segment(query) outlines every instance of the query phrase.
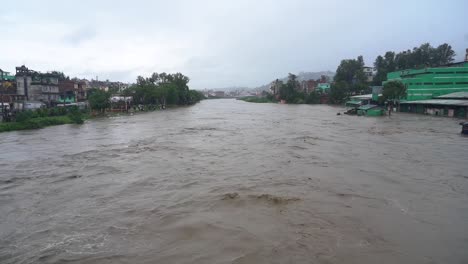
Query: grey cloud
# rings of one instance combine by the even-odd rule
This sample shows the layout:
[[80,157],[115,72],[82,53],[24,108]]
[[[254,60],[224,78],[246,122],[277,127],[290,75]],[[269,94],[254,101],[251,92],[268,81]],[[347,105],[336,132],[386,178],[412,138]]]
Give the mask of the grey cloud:
[[68,44],[75,45],[79,45],[84,42],[92,39],[96,37],[97,36],[97,32],[94,28],[90,27],[82,27],[78,29],[70,32],[64,36],[63,41]]
[[[44,69],[58,64],[68,75],[79,73],[88,78],[98,75],[100,79],[114,79],[124,81],[134,81],[137,75],[147,75],[153,72],[181,72],[190,77],[192,88],[206,88],[238,85],[245,86],[258,86],[285,75],[289,72],[335,70],[342,59],[353,58],[363,54],[366,63],[371,66],[376,56],[390,50],[397,51],[411,48],[425,42],[435,45],[448,42],[459,55],[464,52],[468,38],[464,21],[467,4],[466,0],[447,0],[448,4],[442,5],[436,0],[425,0],[422,14],[420,3],[397,0],[391,3],[369,0],[342,1],[336,0],[296,0],[282,1],[260,0],[256,1],[244,0],[195,0],[134,0],[131,5],[124,1],[104,0],[100,1],[84,0],[72,4],[68,1],[48,0],[47,6],[40,1],[24,0],[19,2],[9,1],[5,12],[0,12],[0,24],[8,22],[8,26],[0,28],[0,33],[8,33],[7,41],[0,41],[2,53],[3,68],[13,69],[25,59],[29,64],[42,65]],[[44,35],[38,29],[33,41],[25,41],[24,28],[28,29],[28,25],[40,25],[39,29],[46,29]],[[38,49],[54,51],[54,57],[47,52],[37,53],[32,46]],[[405,6],[396,12],[392,11],[395,6]],[[446,29],[447,24],[453,25],[450,30]],[[55,16],[43,16],[53,12]],[[49,27],[56,25],[57,31]],[[69,32],[62,32],[69,27]]]

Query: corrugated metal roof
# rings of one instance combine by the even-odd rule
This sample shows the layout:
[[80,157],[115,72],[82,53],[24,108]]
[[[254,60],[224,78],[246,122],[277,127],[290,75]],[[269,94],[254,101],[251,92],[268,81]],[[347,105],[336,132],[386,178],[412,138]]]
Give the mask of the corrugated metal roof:
[[351,101],[347,101],[346,104],[351,104],[360,105],[361,103],[361,101],[359,100],[349,100]]
[[351,96],[350,98],[353,100],[361,100],[372,99],[372,94],[363,94],[365,95],[361,95]]
[[408,101],[401,102],[401,104],[422,104],[441,105],[445,105],[464,106],[468,106],[468,100],[463,100],[439,99],[428,99],[428,100]]
[[[353,100],[368,100],[372,99],[373,94],[363,94],[365,95],[361,95],[351,96],[350,99]],[[377,95],[379,96],[379,97],[383,95],[381,94]]]
[[379,106],[376,105],[368,104],[369,105],[364,105],[357,108],[360,110],[368,110]]
[[436,97],[436,98],[441,99],[446,99],[450,98],[459,99],[468,99],[468,92],[456,92],[452,93]]

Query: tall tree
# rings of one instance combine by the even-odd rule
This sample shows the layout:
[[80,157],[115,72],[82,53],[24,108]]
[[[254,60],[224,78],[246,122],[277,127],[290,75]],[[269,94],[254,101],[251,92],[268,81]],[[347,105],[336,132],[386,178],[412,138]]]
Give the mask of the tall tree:
[[363,92],[367,90],[367,82],[366,77],[363,70],[364,65],[364,61],[362,56],[360,56],[356,59],[352,59],[342,60],[336,71],[334,79],[335,82],[343,82],[346,84],[346,88],[349,94],[355,94]]
[[340,81],[332,83],[330,90],[329,98],[329,102],[333,104],[342,104],[346,101],[349,96],[348,95],[347,83],[344,81]]
[[382,92],[382,97],[384,101],[389,100],[398,100],[402,99],[406,97],[406,89],[403,83],[399,81],[388,81],[384,86]]
[[92,109],[102,111],[110,106],[110,93],[97,89],[90,95],[88,99],[90,106]]

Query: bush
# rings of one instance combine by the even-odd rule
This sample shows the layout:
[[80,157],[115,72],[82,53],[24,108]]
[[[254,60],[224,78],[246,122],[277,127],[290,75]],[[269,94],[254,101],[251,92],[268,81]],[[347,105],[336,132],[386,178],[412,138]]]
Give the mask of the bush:
[[81,114],[78,112],[76,113],[72,113],[68,114],[68,117],[73,123],[78,124],[83,124],[84,122],[84,121]]
[[57,116],[55,117],[41,117],[28,119],[24,121],[20,122],[0,123],[0,132],[12,131],[17,130],[35,129],[42,128],[48,126],[66,124],[75,123],[67,116]]
[[29,119],[34,118],[34,112],[30,110],[26,110],[28,111],[19,112],[16,116],[16,121],[19,122],[23,122]]
[[243,97],[238,99],[241,100],[248,102],[257,103],[272,103],[273,101],[268,98],[264,97]]

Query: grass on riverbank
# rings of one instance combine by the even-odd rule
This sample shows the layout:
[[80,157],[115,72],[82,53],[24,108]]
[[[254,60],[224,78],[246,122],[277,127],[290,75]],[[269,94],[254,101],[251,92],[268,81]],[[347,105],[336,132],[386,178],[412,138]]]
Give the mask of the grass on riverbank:
[[3,132],[21,130],[36,129],[43,128],[49,126],[77,123],[78,124],[83,122],[82,118],[78,118],[71,115],[66,115],[64,116],[40,117],[27,119],[27,120],[19,122],[12,122],[0,123],[0,132]]
[[275,103],[274,101],[268,98],[264,97],[242,97],[237,99],[240,100],[247,102],[256,103]]

